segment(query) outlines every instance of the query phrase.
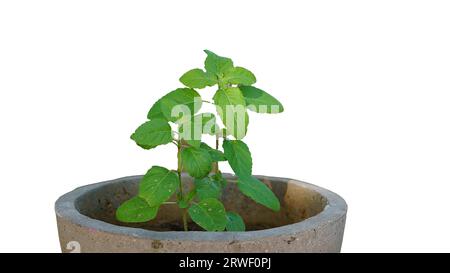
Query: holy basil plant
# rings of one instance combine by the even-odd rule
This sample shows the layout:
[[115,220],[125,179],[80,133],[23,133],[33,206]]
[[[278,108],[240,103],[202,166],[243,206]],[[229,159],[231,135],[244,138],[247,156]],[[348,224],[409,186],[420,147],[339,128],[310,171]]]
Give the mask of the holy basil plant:
[[[156,102],[148,112],[148,120],[138,127],[131,137],[142,149],[152,149],[160,145],[173,144],[177,146],[177,169],[173,170],[160,166],[154,166],[149,169],[140,182],[137,195],[122,204],[116,211],[116,217],[119,221],[133,223],[150,221],[156,217],[160,206],[169,205],[178,205],[182,212],[179,220],[183,222],[184,230],[188,230],[188,217],[206,231],[245,231],[245,225],[241,216],[236,212],[226,210],[221,200],[221,193],[228,183],[219,170],[219,162],[227,161],[237,177],[237,186],[241,193],[269,209],[276,211],[280,209],[280,202],[269,187],[252,175],[252,158],[248,145],[241,140],[246,136],[249,119],[248,111],[273,114],[283,112],[283,106],[277,99],[257,87],[252,86],[256,81],[254,74],[246,68],[235,66],[230,58],[222,57],[205,49],[207,55],[203,69],[197,68],[190,70],[180,77],[180,81],[185,87],[171,91]],[[194,182],[192,187],[184,187],[181,177],[183,172],[192,177]],[[203,103],[213,104],[217,113],[200,112]],[[197,90],[213,86],[204,92],[210,94],[212,101],[203,100]],[[214,148],[202,141],[202,136],[214,135],[215,143]],[[219,148],[221,140],[223,151]]]

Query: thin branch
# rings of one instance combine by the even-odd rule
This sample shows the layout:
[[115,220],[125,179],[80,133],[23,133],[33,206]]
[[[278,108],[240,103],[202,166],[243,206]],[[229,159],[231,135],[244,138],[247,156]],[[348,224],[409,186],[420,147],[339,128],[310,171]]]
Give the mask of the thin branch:
[[178,162],[177,171],[179,179],[179,188],[181,199],[183,198],[183,190],[181,173],[182,171],[182,164],[181,151],[182,149],[181,142],[179,139],[177,142],[177,156]]
[[167,201],[169,202],[164,202],[161,204],[166,205],[175,205],[178,203],[176,202],[171,202]]
[[183,221],[183,225],[184,231],[188,231],[187,215],[188,210],[186,209],[185,208],[183,215],[182,214]]
[[[215,174],[218,174],[220,172],[219,167],[219,162],[215,162],[214,164],[213,162],[213,170]],[[216,135],[215,148],[217,150],[219,150],[219,143],[220,137],[217,133]]]

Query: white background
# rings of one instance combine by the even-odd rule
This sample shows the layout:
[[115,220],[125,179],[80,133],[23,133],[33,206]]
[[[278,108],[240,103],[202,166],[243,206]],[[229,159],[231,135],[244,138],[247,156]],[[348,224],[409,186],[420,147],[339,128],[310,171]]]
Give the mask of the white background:
[[[273,94],[284,104],[285,112],[279,115],[252,115],[247,139],[254,158],[254,173],[300,179],[331,189],[345,198],[349,206],[343,252],[413,252],[450,251],[449,193],[450,189],[450,3],[446,1],[247,1],[240,0],[214,1],[63,1],[0,1],[0,164],[1,186],[0,209],[0,252],[59,252],[59,247],[53,205],[58,196],[78,186],[124,176],[144,173],[152,164],[175,168],[175,148],[169,145],[150,151],[141,150],[128,137],[143,122],[152,103],[167,92],[181,86],[177,79],[188,69],[202,66],[205,48],[233,58],[236,64],[252,69],[258,79],[257,86]],[[206,98],[212,92],[203,91]]]

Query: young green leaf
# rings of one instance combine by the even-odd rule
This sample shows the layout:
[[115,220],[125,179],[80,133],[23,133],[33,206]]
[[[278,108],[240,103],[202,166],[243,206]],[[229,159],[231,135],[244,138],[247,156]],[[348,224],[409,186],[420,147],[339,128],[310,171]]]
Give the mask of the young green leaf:
[[224,154],[228,161],[230,166],[238,177],[242,177],[251,176],[252,170],[252,159],[251,154],[247,145],[243,141],[239,140],[224,140],[223,143]]
[[232,69],[231,69],[225,73],[224,78],[223,76],[223,81],[227,83],[234,84],[251,85],[255,83],[256,82],[256,78],[252,72],[242,67],[236,67]]
[[225,89],[221,89],[216,92],[213,98],[216,105],[217,111],[227,129],[227,133],[231,134],[237,139],[242,139],[246,135],[249,118],[246,109],[245,99],[242,94],[239,88],[235,87]]
[[245,231],[245,224],[243,220],[240,216],[240,215],[234,212],[227,212],[226,215],[227,219],[226,230],[229,231]]
[[208,151],[198,148],[194,147],[189,147],[183,149],[181,153],[181,157],[183,166],[183,169],[187,171],[192,177],[197,178],[202,178],[206,176],[211,170],[212,162],[211,156],[209,155]]
[[150,207],[146,201],[142,197],[136,196],[121,204],[121,205],[116,211],[116,217],[118,221],[129,223],[133,223],[146,222],[156,217],[157,212],[159,207]]
[[205,61],[205,67],[206,71],[213,74],[222,76],[224,73],[233,68],[233,63],[231,59],[230,58],[222,57],[208,50],[204,50],[204,51],[207,55],[207,57]]
[[252,176],[240,176],[237,183],[240,191],[245,195],[252,199],[256,202],[265,206],[277,212],[280,208],[280,204],[278,199],[272,191],[263,183],[256,178]]
[[213,180],[208,177],[204,177],[206,178],[199,179],[195,179],[194,182],[197,195],[200,201],[201,200],[209,198],[214,198],[219,199],[221,195],[221,187],[220,182]]
[[284,111],[283,105],[275,98],[269,94],[262,90],[251,86],[239,86],[240,90],[241,90],[246,102],[248,109],[259,113],[280,113]]
[[208,231],[224,231],[227,221],[224,205],[218,200],[213,198],[209,198],[202,200],[197,204],[192,204],[188,211],[191,219],[201,227]]
[[172,194],[174,194],[178,186],[179,182],[178,175],[174,172],[167,169],[163,167],[157,166],[153,166],[144,176],[141,181],[139,187],[139,196],[146,200],[150,207],[158,206],[170,198]]
[[159,119],[154,119],[146,122],[136,129],[136,131],[131,135],[131,139],[132,139],[140,146],[145,149],[150,149],[154,148],[159,145],[167,144],[173,140],[171,127],[165,120]]
[[210,155],[213,162],[226,161],[226,159],[225,155],[221,151],[214,149],[206,144],[207,143],[202,142],[200,145],[200,148],[206,150],[207,150]]
[[217,82],[217,78],[214,74],[206,72],[201,69],[192,69],[181,76],[180,81],[181,82],[185,85],[192,88],[204,88],[208,86],[212,86],[216,84]]
[[193,115],[199,111],[202,105],[202,101],[201,97],[198,92],[192,89],[188,88],[179,88],[164,96],[160,99],[152,106],[147,115],[148,119],[153,119],[157,118],[161,119],[165,119],[168,121],[174,122],[185,116],[189,117]]

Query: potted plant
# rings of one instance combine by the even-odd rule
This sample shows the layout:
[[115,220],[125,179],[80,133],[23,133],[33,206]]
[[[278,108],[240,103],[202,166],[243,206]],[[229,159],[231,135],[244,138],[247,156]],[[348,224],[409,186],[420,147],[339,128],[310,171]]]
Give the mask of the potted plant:
[[[336,252],[340,250],[345,222],[346,205],[342,198],[331,192],[304,182],[290,179],[256,176],[252,174],[252,158],[248,145],[242,140],[247,132],[249,120],[248,111],[272,114],[284,112],[283,106],[277,99],[253,85],[256,81],[254,74],[243,67],[235,66],[232,60],[205,49],[206,57],[203,69],[192,69],[181,76],[180,81],[185,87],[174,90],[157,101],[148,112],[147,119],[130,137],[141,148],[149,150],[162,145],[176,145],[176,169],[153,165],[144,176],[128,177],[82,187],[63,196],[55,203],[62,251],[73,251],[75,244],[79,251],[92,252],[203,252],[207,251],[230,252],[293,252]],[[215,92],[211,101],[203,100],[198,89],[209,87],[205,92]],[[227,162],[235,175],[221,173],[219,165]],[[213,104],[217,113],[201,112],[203,104]],[[213,145],[208,145],[204,139],[207,135],[215,140]]]

